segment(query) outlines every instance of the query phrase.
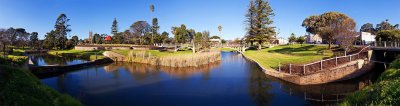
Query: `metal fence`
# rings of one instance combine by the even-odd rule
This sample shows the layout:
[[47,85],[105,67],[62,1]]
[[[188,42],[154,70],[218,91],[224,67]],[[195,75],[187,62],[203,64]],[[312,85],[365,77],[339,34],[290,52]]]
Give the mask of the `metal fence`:
[[294,75],[305,75],[309,74],[314,73],[325,70],[328,70],[337,66],[350,62],[355,60],[360,59],[368,58],[368,54],[369,46],[362,48],[358,53],[357,53],[345,56],[335,57],[327,59],[314,62],[307,64],[300,65],[286,64],[283,65],[279,64],[277,71],[287,73]]

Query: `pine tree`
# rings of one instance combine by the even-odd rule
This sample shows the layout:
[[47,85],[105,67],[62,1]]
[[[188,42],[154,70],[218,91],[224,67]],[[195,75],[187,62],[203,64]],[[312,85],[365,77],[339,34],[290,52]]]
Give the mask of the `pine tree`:
[[275,28],[271,26],[273,22],[272,18],[274,15],[273,11],[268,2],[269,1],[260,0],[256,0],[255,3],[256,10],[255,13],[255,25],[254,31],[255,29],[255,39],[258,43],[258,49],[261,49],[262,44],[270,39],[273,34],[275,33],[274,29]]
[[152,23],[152,33],[151,44],[154,44],[154,40],[155,36],[158,36],[158,34],[159,36],[158,31],[160,27],[158,24],[158,19],[157,18],[153,18]]
[[117,32],[118,34],[118,23],[115,17],[114,20],[112,24],[111,31],[111,32],[114,36]]
[[69,20],[65,14],[60,14],[57,19],[56,22],[55,26],[56,38],[55,36],[56,40],[55,45],[58,46],[59,49],[64,49],[64,46],[67,40],[67,36],[66,35],[72,30],[69,27],[71,26],[67,24],[70,19]]

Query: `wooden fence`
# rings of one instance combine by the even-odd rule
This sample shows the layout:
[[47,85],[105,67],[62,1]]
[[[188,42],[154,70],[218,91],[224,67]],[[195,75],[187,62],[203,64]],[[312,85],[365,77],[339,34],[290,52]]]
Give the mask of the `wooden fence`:
[[277,70],[280,72],[283,72],[288,73],[294,75],[305,75],[309,74],[314,73],[325,70],[328,70],[337,66],[343,64],[359,59],[361,59],[368,58],[368,54],[369,46],[362,48],[358,53],[357,53],[345,56],[335,57],[327,59],[314,62],[307,64],[299,65],[287,64],[281,65],[280,62]]

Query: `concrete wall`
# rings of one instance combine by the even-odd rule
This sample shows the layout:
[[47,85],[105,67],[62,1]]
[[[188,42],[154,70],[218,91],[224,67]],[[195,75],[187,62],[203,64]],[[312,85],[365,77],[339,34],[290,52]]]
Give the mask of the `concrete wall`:
[[261,66],[259,63],[244,56],[247,59],[258,64],[263,70],[262,71],[266,74],[283,80],[286,81],[300,85],[307,85],[320,84],[339,81],[350,79],[360,76],[367,72],[372,68],[371,64],[369,64],[369,61],[360,59],[339,66],[331,69],[305,75],[291,75],[287,73],[277,71],[273,69],[267,69]]

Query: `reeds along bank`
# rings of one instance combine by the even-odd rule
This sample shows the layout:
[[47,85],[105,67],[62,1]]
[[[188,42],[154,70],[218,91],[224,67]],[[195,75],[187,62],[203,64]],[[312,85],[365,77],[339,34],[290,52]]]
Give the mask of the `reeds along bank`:
[[154,56],[152,54],[144,52],[144,51],[137,52],[131,51],[128,55],[127,61],[130,62],[144,63],[153,65],[157,65],[173,67],[196,67],[207,64],[222,60],[221,59],[221,55],[220,52],[208,52],[189,54],[182,54],[170,56],[164,56],[160,57]]

